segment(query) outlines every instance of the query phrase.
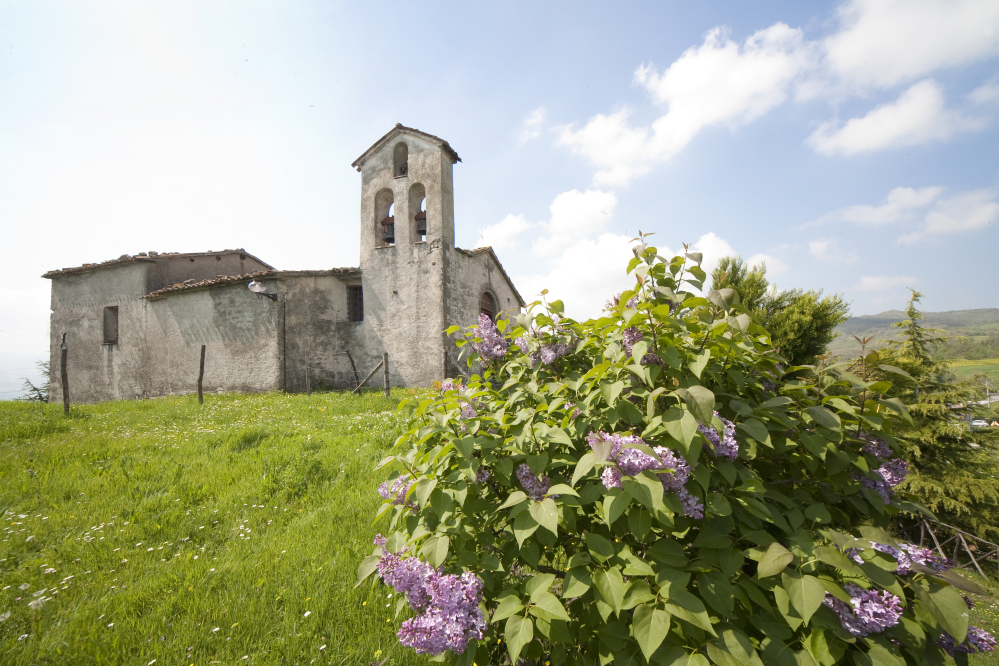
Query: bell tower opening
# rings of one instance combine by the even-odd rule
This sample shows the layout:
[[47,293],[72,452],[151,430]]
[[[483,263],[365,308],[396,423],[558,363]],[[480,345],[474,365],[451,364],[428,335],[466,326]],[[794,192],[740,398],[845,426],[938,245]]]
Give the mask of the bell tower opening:
[[418,183],[411,186],[409,190],[409,209],[411,218],[410,222],[411,234],[411,242],[416,243],[425,242],[428,234],[427,216],[426,209],[426,188],[422,183]]
[[395,244],[394,196],[391,189],[385,188],[378,192],[375,198],[375,230],[376,244],[380,246],[390,246]]
[[394,163],[393,176],[397,178],[403,177],[408,175],[408,146],[405,142],[399,141],[394,148]]

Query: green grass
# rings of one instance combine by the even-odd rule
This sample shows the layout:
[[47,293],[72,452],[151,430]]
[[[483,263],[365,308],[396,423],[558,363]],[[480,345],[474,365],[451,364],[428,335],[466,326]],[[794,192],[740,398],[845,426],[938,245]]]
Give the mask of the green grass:
[[208,396],[202,408],[193,396],[75,406],[67,420],[59,406],[0,401],[0,619],[0,664],[311,664],[364,664],[389,657],[389,664],[427,662],[397,642],[398,623],[383,586],[352,589],[357,565],[371,551],[380,475],[372,470],[397,435],[396,405],[406,391],[393,392],[392,400],[374,394],[254,395]]
[[999,358],[992,359],[962,360],[951,361],[951,371],[960,379],[966,379],[977,373],[985,373],[991,382],[995,383],[999,382]]

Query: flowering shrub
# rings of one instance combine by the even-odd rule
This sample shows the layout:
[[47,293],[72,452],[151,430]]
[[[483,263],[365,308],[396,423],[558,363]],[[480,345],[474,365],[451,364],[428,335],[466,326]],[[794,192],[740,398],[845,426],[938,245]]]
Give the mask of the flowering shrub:
[[666,259],[642,242],[628,268],[635,276],[635,288],[616,297],[603,317],[580,323],[564,317],[560,301],[535,303],[516,319],[469,329],[470,364],[484,369],[464,386],[448,381],[437,395],[404,403],[413,420],[381,467],[394,470],[383,491],[386,534],[358,570],[359,583],[375,573],[402,593],[413,614],[398,634],[406,646],[463,664],[535,663],[605,665],[884,664],[954,663],[954,654],[994,648],[992,636],[968,626],[968,606],[958,589],[977,591],[928,551],[895,541],[884,529],[900,510],[923,510],[896,487],[906,470],[892,460],[896,447],[885,412],[907,416],[900,402],[882,399],[886,382],[870,387],[861,405],[851,398],[860,379],[838,367],[792,368],[772,349],[767,333],[749,318],[731,289],[698,294],[705,278],[697,253]]

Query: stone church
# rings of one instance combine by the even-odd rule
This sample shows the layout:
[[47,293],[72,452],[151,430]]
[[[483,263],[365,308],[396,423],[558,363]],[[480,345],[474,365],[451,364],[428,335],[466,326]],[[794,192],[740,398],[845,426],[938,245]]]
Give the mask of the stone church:
[[104,262],[50,271],[42,276],[51,280],[50,360],[52,371],[51,396],[61,396],[59,366],[63,341],[68,349],[68,382],[73,403],[190,393],[196,389],[201,347],[206,345],[204,391],[302,391],[311,388],[352,388],[388,353],[390,383],[394,386],[430,386],[435,380],[456,376],[458,356],[453,340],[443,333],[449,325],[473,325],[482,311],[494,318],[521,308],[525,303],[490,247],[467,250],[455,247],[452,167],[460,158],[446,140],[398,124],[351,164],[361,173],[360,224],[360,259],[358,267],[291,271],[278,270],[243,249],[189,253],[143,252]]

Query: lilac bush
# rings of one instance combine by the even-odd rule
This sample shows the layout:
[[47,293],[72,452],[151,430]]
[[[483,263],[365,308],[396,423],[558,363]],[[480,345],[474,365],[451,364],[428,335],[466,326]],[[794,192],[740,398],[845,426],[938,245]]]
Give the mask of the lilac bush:
[[[409,599],[411,610],[398,633],[404,644],[462,666],[493,664],[558,666],[803,664],[942,664],[962,650],[989,648],[992,638],[970,627],[963,592],[977,591],[932,552],[897,540],[888,531],[900,513],[924,511],[900,484],[908,471],[885,410],[906,416],[903,404],[880,399],[890,382],[867,383],[833,365],[790,368],[730,289],[705,290],[700,254],[689,252],[667,259],[642,238],[628,267],[635,285],[612,300],[600,318],[581,322],[566,316],[562,302],[545,298],[508,320],[469,329],[459,346],[470,349],[468,384],[447,383],[433,396],[417,396],[401,404],[410,424],[380,467],[404,474],[409,506],[398,504],[401,487],[387,486],[380,516],[390,537],[359,566],[359,584],[375,573]],[[859,381],[868,399],[855,401]]]

